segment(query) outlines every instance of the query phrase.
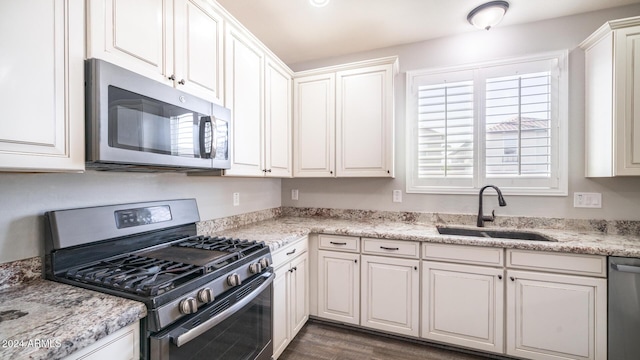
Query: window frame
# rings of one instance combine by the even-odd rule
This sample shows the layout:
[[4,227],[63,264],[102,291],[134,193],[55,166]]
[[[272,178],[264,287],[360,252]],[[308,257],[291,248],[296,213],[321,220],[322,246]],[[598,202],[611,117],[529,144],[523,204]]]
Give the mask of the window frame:
[[[514,58],[510,58],[456,66],[407,71],[406,78],[406,193],[442,194],[476,194],[481,187],[487,184],[498,185],[505,194],[514,195],[549,196],[568,196],[568,107],[569,103],[568,80],[568,49]],[[551,95],[556,101],[552,103],[551,130],[551,176],[544,186],[537,185],[533,177],[520,176],[487,177],[485,159],[486,154],[485,125],[485,86],[475,86],[481,81],[499,76],[494,74],[507,74],[514,69],[522,67],[536,67],[538,63],[550,62],[556,67],[552,71],[552,86]],[[445,78],[450,75],[457,79],[462,78],[458,74],[467,74],[471,71],[474,84],[474,133],[473,137],[474,147],[473,175],[470,181],[462,181],[458,179],[442,178],[422,179],[418,178],[418,110],[418,88],[421,80]]]

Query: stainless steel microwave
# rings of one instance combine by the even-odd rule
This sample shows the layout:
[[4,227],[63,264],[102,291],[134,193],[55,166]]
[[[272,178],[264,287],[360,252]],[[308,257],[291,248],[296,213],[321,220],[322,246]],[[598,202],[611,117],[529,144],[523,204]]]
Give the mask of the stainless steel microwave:
[[86,160],[88,169],[134,171],[180,171],[226,169],[230,168],[229,139],[231,112],[225,108],[99,59],[90,59],[85,61],[86,99]]

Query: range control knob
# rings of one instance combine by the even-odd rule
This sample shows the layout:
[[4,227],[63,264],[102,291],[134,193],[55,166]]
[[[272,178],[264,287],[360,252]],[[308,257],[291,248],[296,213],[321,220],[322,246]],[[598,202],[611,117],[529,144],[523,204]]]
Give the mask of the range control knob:
[[208,303],[213,301],[214,300],[214,296],[213,291],[209,288],[202,288],[197,294],[197,296],[198,300],[204,303]]
[[191,297],[187,298],[182,300],[179,304],[179,309],[180,313],[185,314],[191,314],[197,312],[198,308],[197,300]]
[[232,287],[237,286],[241,284],[241,280],[239,275],[237,273],[233,273],[227,277],[227,284]]
[[257,274],[261,272],[262,270],[262,266],[260,262],[258,262],[250,265],[249,269],[252,274]]
[[258,261],[263,269],[266,268],[271,265],[271,264],[268,258],[263,258]]

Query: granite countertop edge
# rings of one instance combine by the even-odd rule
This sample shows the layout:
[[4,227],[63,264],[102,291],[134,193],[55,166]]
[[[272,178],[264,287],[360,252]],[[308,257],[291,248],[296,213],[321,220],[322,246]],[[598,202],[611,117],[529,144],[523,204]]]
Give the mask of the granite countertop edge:
[[[537,233],[550,237],[557,241],[538,241],[472,237],[468,236],[440,235],[435,224],[421,224],[372,220],[353,220],[294,217],[281,217],[221,231],[207,231],[206,225],[200,229],[201,234],[226,236],[247,239],[263,241],[270,246],[271,251],[275,251],[309,234],[325,234],[375,238],[448,244],[505,248],[607,256],[640,257],[640,236],[628,235],[611,235],[600,232],[534,228],[520,229]],[[515,228],[489,227],[494,230],[515,230]],[[454,227],[475,228],[471,226],[459,226]]]
[[143,303],[43,279],[38,279],[0,291],[0,359],[61,359],[96,342],[109,335],[147,316],[147,309]]

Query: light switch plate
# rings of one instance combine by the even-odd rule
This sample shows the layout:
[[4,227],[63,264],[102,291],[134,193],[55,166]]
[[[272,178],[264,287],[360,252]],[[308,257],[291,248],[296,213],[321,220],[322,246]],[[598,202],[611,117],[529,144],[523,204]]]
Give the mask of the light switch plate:
[[400,190],[393,190],[393,202],[400,203],[402,202],[402,191]]
[[291,199],[293,200],[297,200],[299,199],[298,197],[298,193],[299,195],[298,189],[292,189],[291,192]]
[[596,193],[574,192],[574,207],[579,208],[602,208],[602,193]]
[[236,192],[237,193],[233,193],[233,206],[239,206],[240,200],[240,194]]

